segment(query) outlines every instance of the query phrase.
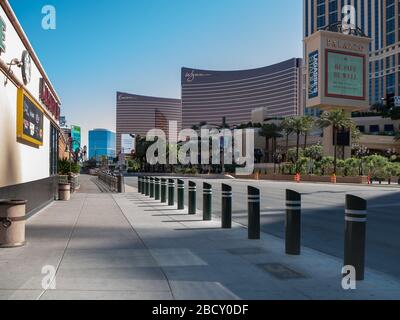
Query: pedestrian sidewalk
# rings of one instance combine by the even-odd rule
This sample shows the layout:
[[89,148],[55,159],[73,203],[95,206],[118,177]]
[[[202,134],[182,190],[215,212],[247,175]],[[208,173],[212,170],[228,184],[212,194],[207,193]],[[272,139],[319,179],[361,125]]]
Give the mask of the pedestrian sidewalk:
[[[261,240],[247,240],[247,229],[235,223],[232,230],[220,230],[220,221],[202,222],[200,211],[196,216],[188,216],[185,210],[179,211],[137,193],[136,189],[128,187],[126,194],[109,194],[100,192],[87,176],[81,180],[83,185],[81,192],[74,195],[70,202],[56,202],[28,221],[27,230],[27,246],[20,248],[0,250],[0,299],[225,299],[400,299],[400,281],[370,270],[366,271],[366,281],[357,283],[357,290],[344,291],[341,286],[341,261],[330,256],[305,248],[299,257],[285,255],[283,240],[264,234]],[[56,271],[53,289],[42,270],[44,266],[54,267]]]

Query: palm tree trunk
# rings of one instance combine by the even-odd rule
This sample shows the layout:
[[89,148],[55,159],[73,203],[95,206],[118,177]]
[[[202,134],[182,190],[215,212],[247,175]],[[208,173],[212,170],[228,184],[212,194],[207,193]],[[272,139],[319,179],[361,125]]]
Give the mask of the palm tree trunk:
[[335,176],[337,172],[337,138],[336,129],[337,128],[333,127],[334,141],[334,172]]
[[307,147],[307,141],[308,135],[309,134],[305,133],[304,138],[304,151]]
[[288,156],[289,142],[289,134],[286,134],[286,161],[288,160]]
[[269,138],[266,138],[266,161],[268,164],[270,159],[269,146]]
[[300,160],[299,159],[299,155],[300,139],[300,134],[301,133],[297,132],[297,136],[296,149],[296,161]]

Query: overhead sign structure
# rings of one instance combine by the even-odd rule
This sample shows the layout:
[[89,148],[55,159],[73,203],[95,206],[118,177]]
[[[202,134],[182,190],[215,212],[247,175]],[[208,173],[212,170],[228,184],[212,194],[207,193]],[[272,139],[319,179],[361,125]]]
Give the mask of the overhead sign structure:
[[324,110],[336,109],[338,108],[349,112],[369,109],[369,95],[368,76],[367,72],[368,68],[368,63],[370,38],[339,33],[330,31],[320,30],[309,37],[305,39],[307,75],[307,94],[306,108],[318,108]]
[[28,143],[38,147],[43,145],[44,129],[43,130],[44,116],[44,111],[38,103],[26,92],[20,87],[17,94],[17,136],[20,141],[28,142]]
[[124,154],[131,154],[135,152],[135,134],[122,134],[121,137],[121,153]]

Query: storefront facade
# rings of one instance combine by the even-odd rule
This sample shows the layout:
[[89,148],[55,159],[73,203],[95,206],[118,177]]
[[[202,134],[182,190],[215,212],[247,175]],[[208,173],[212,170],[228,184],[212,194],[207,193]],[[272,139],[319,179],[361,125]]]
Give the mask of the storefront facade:
[[55,199],[57,188],[57,165],[60,133],[59,120],[61,102],[12,10],[8,2],[3,0],[0,4],[0,127],[0,199],[23,199],[28,200],[27,211],[32,214]]

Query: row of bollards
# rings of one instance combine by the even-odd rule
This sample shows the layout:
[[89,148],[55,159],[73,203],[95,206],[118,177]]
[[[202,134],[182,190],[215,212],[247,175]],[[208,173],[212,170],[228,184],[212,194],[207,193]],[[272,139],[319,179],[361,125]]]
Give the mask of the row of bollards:
[[[356,280],[364,280],[365,258],[366,225],[367,217],[367,204],[366,200],[352,195],[346,195],[345,228],[344,265],[354,267],[356,274]],[[139,178],[138,183],[138,192],[172,206],[175,206],[175,185],[177,188],[177,210],[184,210],[184,205],[185,185],[183,180],[177,179],[177,186],[174,179],[157,178],[144,176]],[[289,255],[301,255],[301,194],[292,190],[286,190],[285,246],[285,253]],[[248,239],[260,239],[261,231],[260,189],[248,186]],[[222,194],[221,226],[224,230],[232,228],[232,202],[233,196],[232,187],[226,184],[222,184]],[[213,192],[212,185],[208,183],[203,183],[203,220],[208,221],[212,220],[212,198]],[[188,215],[194,215],[197,211],[196,200],[197,186],[195,182],[189,180],[188,191]]]

